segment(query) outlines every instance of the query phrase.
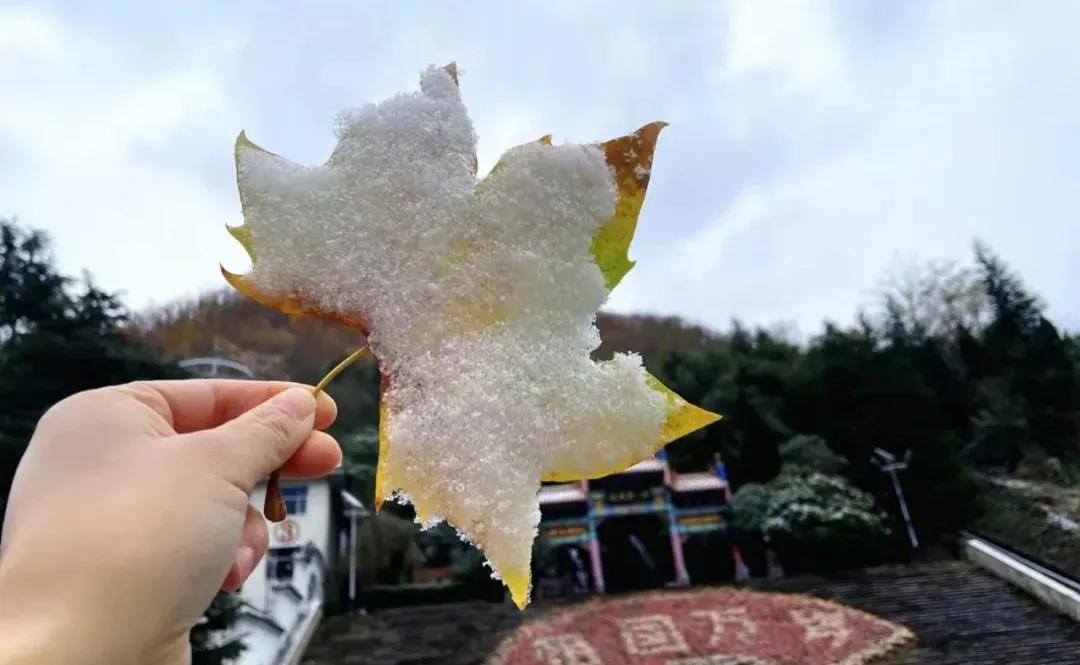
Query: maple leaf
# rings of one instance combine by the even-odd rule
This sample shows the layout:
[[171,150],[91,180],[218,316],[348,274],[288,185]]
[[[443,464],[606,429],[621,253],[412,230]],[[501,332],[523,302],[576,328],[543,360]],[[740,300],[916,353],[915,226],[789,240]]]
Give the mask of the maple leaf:
[[632,265],[627,254],[649,180],[656,140],[665,123],[649,123],[632,134],[599,144],[553,145],[549,136],[508,151],[485,178],[477,179],[476,138],[460,97],[455,66],[425,70],[420,89],[340,116],[337,145],[325,166],[304,167],[261,149],[240,133],[235,146],[237,177],[245,225],[229,229],[253,260],[249,275],[223,272],[229,283],[247,296],[287,314],[313,316],[345,323],[365,331],[382,373],[376,506],[391,497],[411,501],[422,525],[447,519],[463,536],[478,545],[520,608],[529,601],[531,547],[540,517],[537,496],[541,480],[568,481],[605,476],[648,458],[667,443],[720,418],[686,402],[645,371],[638,356],[618,353],[611,361],[593,362],[588,354],[600,344],[594,314]]

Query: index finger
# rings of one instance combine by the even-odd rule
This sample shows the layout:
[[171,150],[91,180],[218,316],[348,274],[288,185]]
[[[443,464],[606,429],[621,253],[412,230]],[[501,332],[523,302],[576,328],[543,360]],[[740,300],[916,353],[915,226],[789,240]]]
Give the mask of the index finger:
[[[289,388],[297,386],[314,388],[291,382],[215,379],[183,379],[141,382],[142,385],[154,391],[164,399],[169,413],[160,413],[166,418],[177,433],[187,433],[212,428],[231,420]],[[333,399],[323,391],[317,396],[317,407],[314,427],[322,430],[333,422],[337,414],[337,408]]]

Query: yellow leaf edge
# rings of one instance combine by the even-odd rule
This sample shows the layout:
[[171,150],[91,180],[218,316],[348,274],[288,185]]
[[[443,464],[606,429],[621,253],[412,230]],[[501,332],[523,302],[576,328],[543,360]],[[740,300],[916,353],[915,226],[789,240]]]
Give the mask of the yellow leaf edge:
[[[519,610],[524,610],[529,602],[531,591],[531,558],[523,562],[514,562],[502,560],[492,557],[484,535],[468,534],[475,539],[475,544],[498,572],[510,593],[512,600]],[[377,512],[382,506],[399,488],[408,491],[391,477],[390,452],[387,430],[389,411],[385,403],[381,401],[379,409],[379,454],[376,471],[374,504]],[[417,493],[410,493],[409,498],[416,513],[417,519],[422,523],[429,521],[433,512],[425,497]],[[443,502],[451,506],[451,510],[447,514],[439,516],[452,525],[462,524],[452,507],[452,502]],[[381,389],[385,390],[387,384],[383,382]]]
[[[297,294],[273,294],[260,291],[247,275],[232,273],[221,264],[220,271],[227,283],[242,294],[266,306],[290,316],[307,316],[336,322],[357,328],[366,334],[370,331],[367,323],[362,317],[344,315],[324,310],[306,303]],[[248,201],[243,188],[240,184],[241,172],[241,153],[245,150],[251,150],[276,159],[284,159],[274,153],[264,149],[248,139],[245,132],[241,131],[237,136],[234,146],[234,158],[242,215],[246,216],[248,209]],[[226,226],[226,231],[235,238],[248,255],[253,266],[257,259],[253,248],[250,226],[243,224],[238,226]]]
[[[248,208],[248,201],[241,183],[241,154],[243,150],[250,150],[270,156],[278,157],[247,139],[246,132],[241,130],[234,142],[234,159],[237,187],[241,204],[241,214],[246,216]],[[250,261],[254,263],[255,259],[250,228],[245,223],[238,226],[226,226],[226,231],[235,238],[248,255]]]
[[646,381],[650,388],[664,395],[667,401],[667,411],[654,448],[648,455],[629,457],[612,466],[593,473],[585,474],[573,472],[551,472],[541,477],[544,482],[571,482],[596,479],[620,472],[654,455],[666,445],[680,438],[720,420],[722,416],[699,407],[690,403],[666,386],[653,375],[646,371]]
[[604,277],[606,289],[611,292],[635,264],[629,258],[629,250],[644,201],[651,174],[652,162],[660,130],[669,125],[661,120],[647,124],[630,134],[600,144],[609,165],[612,169],[617,192],[617,199],[612,216],[603,223],[593,238],[590,248],[595,261]]
[[[719,420],[721,416],[691,404],[646,371],[645,379],[650,388],[664,395],[667,403],[667,411],[659,432],[656,445],[649,455],[639,458],[630,458],[617,465],[586,477],[576,474],[551,473],[542,477],[543,481],[566,482],[603,477],[626,469],[654,454],[669,443]],[[490,557],[489,549],[485,545],[484,538],[480,537],[475,543],[500,574],[516,606],[522,610],[528,605],[531,588],[531,561],[519,562],[500,561]],[[390,454],[387,427],[389,409],[381,400],[379,410],[379,455],[376,472],[374,503],[377,511],[392,494],[399,489],[390,475],[389,458]],[[431,517],[432,510],[423,497],[416,494],[409,495],[419,520],[424,523]],[[459,524],[452,511],[442,517],[451,524]]]
[[[629,134],[596,144],[604,153],[606,161],[611,168],[617,196],[612,215],[601,224],[590,243],[590,252],[604,279],[606,289],[611,292],[635,264],[628,256],[650,179],[653,159],[659,134],[669,124],[662,121],[654,121]],[[477,187],[483,189],[486,179],[499,172],[504,165],[506,156],[518,148],[512,148],[503,154]],[[545,146],[552,146],[552,136],[547,134],[533,142]]]

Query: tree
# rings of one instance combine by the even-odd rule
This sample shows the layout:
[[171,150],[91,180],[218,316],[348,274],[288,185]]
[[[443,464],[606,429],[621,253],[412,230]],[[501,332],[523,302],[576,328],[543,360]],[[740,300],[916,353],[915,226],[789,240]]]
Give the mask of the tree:
[[931,261],[924,264],[911,263],[894,268],[883,281],[879,289],[880,301],[879,325],[883,327],[899,324],[909,331],[929,336],[950,337],[960,328],[980,331],[988,321],[989,309],[983,285],[977,273],[952,261]]
[[[1046,454],[1058,457],[1073,457],[1080,453],[1080,431],[1077,426],[1077,413],[1080,408],[1080,391],[1071,344],[1044,315],[1041,303],[988,247],[977,242],[975,252],[982,280],[992,308],[993,318],[981,338],[981,352],[975,374],[983,396],[980,412],[984,428],[993,422],[1012,423],[1023,422],[1031,442]],[[984,437],[980,450],[986,454],[991,440],[1004,442],[1002,437]],[[992,451],[994,458],[1008,457],[1007,451]],[[1008,412],[995,415],[995,411],[1003,408]]]
[[375,483],[379,446],[377,427],[368,425],[361,427],[350,433],[338,437],[343,455],[343,466],[347,477],[351,479],[352,484],[351,488],[363,502],[374,502],[375,490]]
[[846,475],[858,486],[874,493],[883,504],[895,512],[895,501],[889,501],[890,486],[870,461],[874,449],[879,447],[900,455],[910,450],[914,456],[905,477],[911,511],[917,524],[932,534],[951,531],[963,525],[975,511],[977,490],[961,452],[970,435],[970,411],[966,401],[965,377],[948,364],[945,341],[895,328],[882,333],[866,325],[858,329],[843,331],[832,327],[811,344],[798,375],[797,397],[793,402],[790,421],[799,431],[815,433],[828,441],[831,449],[847,458],[849,465]]
[[15,469],[37,420],[48,407],[69,395],[82,390],[149,377],[181,376],[179,370],[161,363],[148,349],[130,339],[122,330],[128,315],[116,296],[95,287],[87,276],[79,281],[61,274],[53,267],[49,238],[43,232],[25,229],[12,220],[0,219],[0,401],[5,407],[0,417],[0,508],[6,498]]
[[765,517],[769,507],[769,490],[767,485],[758,483],[744,483],[734,494],[731,501],[732,519],[732,526],[742,532],[759,532],[763,529]]
[[839,475],[847,465],[846,459],[831,450],[824,439],[815,435],[799,434],[789,439],[779,447],[779,453],[784,468],[795,467],[812,471],[816,471],[829,475]]
[[999,467],[1010,470],[1015,469],[1026,452],[1033,446],[1030,430],[1022,404],[1010,398],[1008,394],[988,383],[984,398],[988,405],[973,416],[973,438],[967,449],[967,453],[978,465],[986,467]]
[[222,593],[217,595],[205,613],[202,621],[194,627],[190,635],[192,654],[191,665],[221,665],[231,662],[242,653],[244,646],[242,642],[230,637],[232,627],[238,617],[240,605],[235,595]]
[[780,471],[778,445],[793,434],[780,413],[786,400],[795,361],[799,355],[798,348],[761,330],[752,333],[736,324],[733,331],[723,342],[708,350],[672,352],[659,366],[660,376],[675,392],[705,408],[725,415],[721,422],[678,441],[669,447],[669,460],[677,470],[698,470],[710,466],[716,454],[721,454],[735,483],[768,481]]
[[52,270],[48,236],[42,232],[23,229],[15,221],[0,218],[0,343],[5,345],[17,336],[40,326],[64,321],[72,304],[65,290],[69,281]]
[[974,245],[974,251],[980,278],[993,310],[993,327],[1006,328],[1020,334],[1031,330],[1038,325],[1042,317],[1042,305],[1036,297],[1028,292],[1017,276],[1012,273],[1001,258],[996,255],[984,242],[976,241]]

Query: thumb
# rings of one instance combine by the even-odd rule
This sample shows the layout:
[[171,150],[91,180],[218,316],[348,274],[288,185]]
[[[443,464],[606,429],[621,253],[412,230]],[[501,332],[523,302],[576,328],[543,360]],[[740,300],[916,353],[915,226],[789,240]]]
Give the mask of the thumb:
[[294,387],[278,394],[247,412],[213,429],[194,435],[205,440],[207,444],[215,449],[215,458],[222,461],[224,472],[247,491],[290,458],[313,431],[317,401],[310,389]]

